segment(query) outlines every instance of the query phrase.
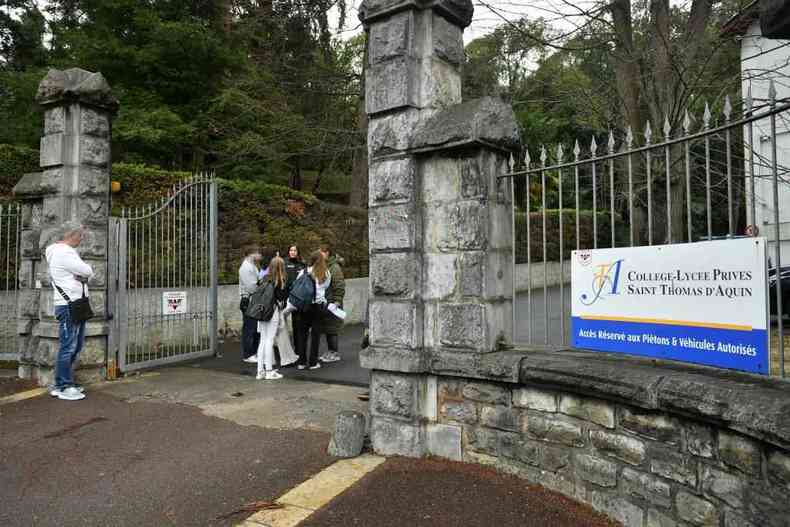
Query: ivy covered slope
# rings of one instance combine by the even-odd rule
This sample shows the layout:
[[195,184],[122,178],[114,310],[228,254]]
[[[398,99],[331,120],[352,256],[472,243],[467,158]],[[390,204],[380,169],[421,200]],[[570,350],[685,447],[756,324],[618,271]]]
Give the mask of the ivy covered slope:
[[[311,194],[295,191],[283,186],[247,181],[231,181],[219,179],[219,245],[220,283],[235,283],[239,264],[246,246],[252,244],[260,246],[268,253],[279,251],[284,255],[289,245],[296,244],[305,256],[323,242],[331,243],[347,262],[344,268],[347,277],[368,276],[368,240],[367,215],[366,210],[321,202]],[[141,165],[119,163],[113,165],[113,180],[121,182],[121,191],[113,196],[113,215],[120,215],[121,208],[146,206],[166,196],[172,187],[190,176],[187,172],[168,171]]]

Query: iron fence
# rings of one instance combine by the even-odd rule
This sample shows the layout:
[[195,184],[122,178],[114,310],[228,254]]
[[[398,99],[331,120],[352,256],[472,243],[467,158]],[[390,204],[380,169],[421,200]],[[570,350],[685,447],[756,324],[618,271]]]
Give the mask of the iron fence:
[[[526,291],[520,296],[514,295],[514,341],[535,345],[568,345],[569,339],[570,302],[566,261],[572,250],[681,243],[761,234],[768,238],[771,312],[772,374],[786,376],[783,295],[789,295],[790,284],[783,286],[781,276],[785,273],[790,281],[790,268],[782,269],[790,254],[790,101],[777,99],[775,87],[771,81],[767,99],[755,104],[750,91],[736,112],[728,96],[716,113],[706,104],[698,122],[690,111],[665,119],[658,138],[649,120],[639,137],[628,127],[619,142],[610,130],[602,149],[594,136],[585,152],[576,140],[570,154],[562,144],[550,149],[541,146],[535,162],[529,149],[524,151],[520,168],[512,158],[509,172],[499,177],[513,178],[513,202],[514,264],[527,263]],[[559,279],[549,286],[550,266],[558,267]],[[542,266],[542,284],[536,284],[533,275],[536,265]]]
[[14,203],[0,204],[0,360],[18,360],[17,336],[17,311],[19,286],[18,279],[18,268],[20,253],[20,231],[21,205]]

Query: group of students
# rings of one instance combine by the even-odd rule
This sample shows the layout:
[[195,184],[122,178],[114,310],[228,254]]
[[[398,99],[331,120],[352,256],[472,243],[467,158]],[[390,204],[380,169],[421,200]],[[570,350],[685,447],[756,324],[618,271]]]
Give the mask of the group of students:
[[[278,253],[263,265],[263,253],[255,247],[249,247],[239,270],[240,309],[243,316],[241,347],[243,361],[257,364],[257,380],[274,380],[283,378],[275,366],[283,367],[296,363],[296,368],[314,370],[320,368],[322,363],[329,363],[341,360],[338,347],[338,336],[343,324],[343,302],[345,294],[345,283],[342,270],[342,259],[333,253],[330,245],[324,244],[309,255],[307,263],[303,261],[296,246],[291,246],[285,259],[281,258]],[[266,293],[273,297],[272,308],[264,317],[252,318],[250,305]],[[322,334],[326,340],[328,350],[319,357],[318,353]],[[293,333],[293,348],[288,330],[290,319]],[[276,360],[275,347],[280,360]]]

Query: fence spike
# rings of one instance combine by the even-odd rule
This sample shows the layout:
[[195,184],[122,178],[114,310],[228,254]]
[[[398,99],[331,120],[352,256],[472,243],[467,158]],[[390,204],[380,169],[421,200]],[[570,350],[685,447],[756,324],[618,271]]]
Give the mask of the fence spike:
[[707,102],[705,104],[705,108],[703,116],[703,125],[705,129],[709,128],[711,116],[710,108]]
[[609,154],[613,154],[614,153],[615,143],[613,132],[610,128],[609,132],[608,141],[607,145]]
[[560,163],[562,162],[564,156],[564,152],[561,142],[557,147],[557,162]]
[[580,148],[578,141],[578,138],[575,142],[573,151],[575,158],[575,159],[577,162],[581,151]]
[[688,135],[690,127],[691,122],[689,114],[687,108],[685,111],[683,123],[683,129],[684,135]]
[[531,161],[530,155],[529,153],[529,148],[525,149],[525,155],[524,157],[525,167],[528,171]]
[[725,102],[723,110],[723,113],[725,117],[726,121],[729,121],[732,113],[732,106],[731,101],[729,95],[725,95]]
[[626,145],[628,150],[630,150],[632,146],[634,137],[630,124],[627,128],[626,135]]
[[593,136],[591,141],[590,150],[593,158],[596,156],[597,148],[597,143],[594,136]]
[[773,78],[771,78],[769,84],[769,89],[768,93],[769,99],[771,105],[774,106],[776,102],[776,97],[777,95],[775,85]]
[[669,140],[670,138],[671,130],[671,126],[667,115],[665,115],[665,119],[663,127],[664,136],[665,140]]
[[652,130],[650,121],[648,120],[646,124],[645,132],[644,133],[646,140],[647,144],[651,144],[652,134]]
[[750,84],[747,90],[747,94],[745,100],[745,105],[746,111],[750,114],[751,114],[753,107],[753,100],[752,93],[751,84]]
[[547,157],[547,152],[545,146],[546,145],[541,145],[541,149],[540,158],[542,164],[545,165],[545,164]]
[[509,156],[508,164],[509,166],[509,172],[513,173],[515,163],[513,153],[512,155],[512,151]]

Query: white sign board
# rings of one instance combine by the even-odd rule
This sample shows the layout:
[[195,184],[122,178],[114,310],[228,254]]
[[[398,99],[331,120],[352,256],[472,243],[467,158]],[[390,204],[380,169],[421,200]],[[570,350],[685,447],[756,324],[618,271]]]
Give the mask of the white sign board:
[[162,311],[163,315],[170,315],[183,314],[187,313],[187,291],[176,291],[172,292],[162,292]]
[[572,340],[575,347],[608,352],[619,352],[702,364],[765,374],[769,372],[766,245],[765,238],[744,238],[686,244],[574,251],[572,257]]

